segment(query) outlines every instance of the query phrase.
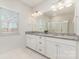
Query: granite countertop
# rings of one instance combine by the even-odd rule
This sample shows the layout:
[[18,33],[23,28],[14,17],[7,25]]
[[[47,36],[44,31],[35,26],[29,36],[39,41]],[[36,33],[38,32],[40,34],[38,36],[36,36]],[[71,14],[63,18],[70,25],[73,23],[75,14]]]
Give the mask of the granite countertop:
[[75,41],[79,41],[79,36],[75,35],[77,34],[72,34],[60,33],[50,33],[38,32],[34,31],[36,32],[29,31],[31,32],[25,32],[25,34],[30,34],[40,36],[49,37],[62,39],[71,40]]

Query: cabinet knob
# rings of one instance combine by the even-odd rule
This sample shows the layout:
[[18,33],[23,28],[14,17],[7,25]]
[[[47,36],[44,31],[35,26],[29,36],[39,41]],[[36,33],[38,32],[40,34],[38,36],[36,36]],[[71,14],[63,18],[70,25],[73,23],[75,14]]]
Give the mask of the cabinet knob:
[[42,42],[39,42],[39,44],[42,44]]
[[40,39],[42,38],[41,36]]
[[58,46],[60,45],[55,45]]
[[39,51],[42,51],[42,49],[39,49]]

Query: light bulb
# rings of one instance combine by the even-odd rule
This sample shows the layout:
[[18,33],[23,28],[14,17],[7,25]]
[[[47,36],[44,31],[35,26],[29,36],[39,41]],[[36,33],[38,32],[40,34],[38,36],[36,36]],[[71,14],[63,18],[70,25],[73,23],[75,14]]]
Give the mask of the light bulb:
[[35,16],[35,13],[33,13],[32,16]]
[[65,7],[59,7],[59,10],[63,9]]
[[73,1],[71,0],[66,0],[63,2],[68,3],[73,3]]
[[64,6],[68,7],[72,6],[72,3],[68,4]]
[[57,7],[54,5],[50,8],[54,11],[57,11]]
[[38,14],[40,15],[44,14],[43,13],[39,11]]
[[64,5],[62,3],[58,3],[59,7],[60,6]]
[[63,3],[59,2],[61,3],[58,3],[57,7],[59,8],[57,9],[61,9],[60,10],[64,8],[64,7]]
[[58,10],[55,8],[51,10],[56,11]]
[[50,8],[55,8],[57,6],[54,5]]
[[69,7],[73,5],[73,1],[71,0],[68,0],[64,1],[64,3],[65,7]]

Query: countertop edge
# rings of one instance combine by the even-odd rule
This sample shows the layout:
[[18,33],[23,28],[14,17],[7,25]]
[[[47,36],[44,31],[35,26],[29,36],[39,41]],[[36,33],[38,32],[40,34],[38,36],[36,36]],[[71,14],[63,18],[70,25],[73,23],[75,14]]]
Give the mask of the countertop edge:
[[[39,33],[42,33],[42,32],[37,32],[36,34],[34,32],[25,32],[25,34],[37,35],[36,36],[44,36],[44,37],[50,37],[50,38],[59,38],[59,39],[72,40],[72,41],[79,41],[79,36],[77,35],[74,36],[77,37],[77,39],[70,39],[71,38],[57,37],[57,36],[47,36],[47,35],[39,35]],[[37,33],[38,33],[38,34]],[[44,34],[44,33],[43,34]]]

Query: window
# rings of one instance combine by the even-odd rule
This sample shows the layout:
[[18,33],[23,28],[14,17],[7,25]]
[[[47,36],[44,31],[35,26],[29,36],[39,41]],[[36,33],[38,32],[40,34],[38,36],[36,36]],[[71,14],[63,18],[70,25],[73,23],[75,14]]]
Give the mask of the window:
[[18,31],[18,21],[19,15],[18,17],[19,14],[13,11],[11,11],[9,10],[4,8],[0,8],[0,33],[17,33]]

